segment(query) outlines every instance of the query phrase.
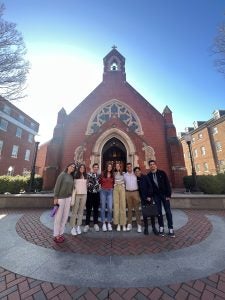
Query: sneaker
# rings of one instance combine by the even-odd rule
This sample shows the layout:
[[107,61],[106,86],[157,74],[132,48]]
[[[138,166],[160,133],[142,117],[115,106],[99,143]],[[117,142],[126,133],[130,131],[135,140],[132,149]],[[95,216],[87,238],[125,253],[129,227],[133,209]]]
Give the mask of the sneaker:
[[106,232],[107,230],[106,224],[104,222],[102,226],[102,231]]
[[87,233],[89,230],[89,225],[85,225],[84,229],[84,233]]
[[123,226],[123,231],[126,232],[127,230],[126,226],[124,224]]
[[156,228],[156,227],[153,227],[152,230],[155,236],[156,234],[158,237],[159,233],[157,229]]
[[173,229],[169,229],[168,236],[169,236],[173,238],[175,238],[174,230]]
[[77,226],[77,233],[78,235],[81,234],[81,227],[79,226]]
[[99,232],[99,225],[98,224],[94,224],[94,230],[97,232]]
[[121,231],[121,227],[118,223],[117,227],[117,231],[120,232]]
[[149,233],[148,228],[144,228],[144,235],[148,235]]
[[140,226],[138,223],[137,228],[137,232],[140,233],[142,232],[141,224]]
[[74,236],[78,235],[77,234],[76,228],[74,226],[71,231],[71,234]]
[[127,231],[131,231],[132,230],[132,226],[133,225],[129,224],[127,226]]
[[108,223],[108,231],[112,231],[112,227],[110,223]]
[[161,227],[159,229],[159,234],[160,236],[164,236],[165,235],[164,230],[164,229],[165,228]]

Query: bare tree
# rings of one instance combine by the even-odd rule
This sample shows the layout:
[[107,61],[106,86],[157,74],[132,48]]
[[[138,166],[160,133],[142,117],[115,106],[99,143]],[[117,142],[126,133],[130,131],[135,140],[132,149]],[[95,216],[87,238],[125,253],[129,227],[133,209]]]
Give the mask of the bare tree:
[[222,24],[219,28],[218,34],[215,39],[213,49],[213,53],[216,54],[217,58],[215,61],[216,68],[217,68],[219,72],[223,73],[225,76],[225,24]]
[[0,95],[10,101],[19,99],[25,97],[24,93],[26,80],[29,69],[29,62],[25,59],[26,49],[21,33],[16,29],[16,24],[14,23],[3,20],[3,12],[5,8],[3,4],[0,4]]

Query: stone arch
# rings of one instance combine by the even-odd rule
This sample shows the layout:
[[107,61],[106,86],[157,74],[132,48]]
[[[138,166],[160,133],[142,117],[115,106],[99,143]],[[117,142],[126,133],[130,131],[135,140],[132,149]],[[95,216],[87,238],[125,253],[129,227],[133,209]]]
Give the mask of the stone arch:
[[143,135],[142,126],[139,118],[135,111],[128,105],[116,99],[113,99],[109,101],[100,106],[95,110],[90,119],[87,126],[86,135],[90,135],[98,131],[99,128],[106,122],[110,119],[113,118],[118,118],[124,123],[125,123],[128,128],[139,135]]
[[90,168],[93,164],[94,163],[98,163],[100,167],[101,166],[102,156],[102,150],[104,146],[110,139],[115,138],[116,138],[121,141],[124,145],[126,149],[127,157],[127,162],[131,162],[134,166],[138,166],[138,157],[136,154],[136,149],[134,144],[129,136],[124,132],[119,129],[115,128],[111,128],[102,133],[96,141],[94,145],[92,150],[92,154],[90,158]]

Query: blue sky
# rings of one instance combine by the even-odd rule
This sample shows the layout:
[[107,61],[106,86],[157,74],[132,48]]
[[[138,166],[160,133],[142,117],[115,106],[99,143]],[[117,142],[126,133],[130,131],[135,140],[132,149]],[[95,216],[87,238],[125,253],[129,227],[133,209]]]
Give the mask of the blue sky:
[[[28,51],[27,56],[31,63],[31,69],[28,81],[27,98],[15,104],[40,123],[40,141],[44,142],[51,138],[58,112],[63,106],[69,114],[102,80],[103,68],[102,58],[110,51],[113,44],[117,46],[119,51],[126,59],[126,67],[127,81],[157,109],[161,112],[167,104],[173,112],[174,122],[178,132],[183,131],[185,127],[192,126],[194,120],[206,120],[212,117],[212,112],[216,109],[225,109],[225,77],[214,68],[214,57],[210,51],[220,23],[225,22],[225,0],[113,0],[67,0],[63,1],[53,0],[4,0],[6,8],[4,19],[17,23],[17,28],[22,32]],[[42,99],[45,105],[39,105]]]

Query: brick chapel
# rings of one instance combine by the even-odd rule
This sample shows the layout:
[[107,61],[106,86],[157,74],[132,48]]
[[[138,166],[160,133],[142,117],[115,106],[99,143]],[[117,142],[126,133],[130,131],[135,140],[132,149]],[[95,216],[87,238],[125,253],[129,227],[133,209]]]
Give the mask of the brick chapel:
[[141,167],[143,173],[148,173],[148,161],[151,159],[156,159],[159,168],[165,170],[169,177],[173,187],[183,187],[183,177],[186,173],[184,166],[184,161],[182,147],[176,133],[176,129],[173,123],[172,113],[170,109],[166,106],[162,114],[155,108],[126,81],[125,63],[125,59],[114,46],[111,51],[104,57],[103,61],[104,65],[103,80],[71,113],[67,114],[64,108],[59,111],[58,116],[57,123],[54,129],[53,138],[48,142],[40,147],[37,160],[39,169],[44,180],[43,190],[51,190],[54,186],[57,176],[65,167],[69,163],[73,161],[78,162],[84,162],[89,172],[93,163],[98,162],[102,171],[107,162],[114,162],[119,161],[124,167],[124,172],[126,163],[130,162],[135,166]]

